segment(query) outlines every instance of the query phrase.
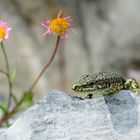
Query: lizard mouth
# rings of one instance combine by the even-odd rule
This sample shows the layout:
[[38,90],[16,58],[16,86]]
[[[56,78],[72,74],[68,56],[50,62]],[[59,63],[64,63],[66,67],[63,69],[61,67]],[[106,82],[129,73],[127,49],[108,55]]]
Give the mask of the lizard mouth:
[[73,85],[72,88],[73,90],[77,91],[81,88],[79,86],[75,85]]
[[72,89],[78,92],[86,91],[90,91],[88,92],[95,90],[96,88],[96,86],[82,85],[83,86],[73,85]]

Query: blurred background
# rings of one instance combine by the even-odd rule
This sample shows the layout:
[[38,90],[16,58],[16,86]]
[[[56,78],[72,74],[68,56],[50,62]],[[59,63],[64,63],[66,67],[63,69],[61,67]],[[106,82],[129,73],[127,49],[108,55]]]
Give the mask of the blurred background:
[[[39,82],[34,90],[36,100],[46,95],[51,89],[57,89],[68,92],[72,92],[71,87],[74,82],[79,79],[82,74],[92,74],[101,71],[114,71],[121,73],[125,76],[131,76],[136,78],[139,83],[140,81],[140,9],[140,0],[0,0],[0,19],[7,21],[12,28],[10,38],[4,42],[7,50],[12,70],[15,66],[17,70],[17,77],[14,86],[14,93],[19,96],[25,91],[27,90],[40,72],[42,68],[48,61],[53,51],[56,40],[55,36],[42,37],[45,30],[41,27],[40,21],[45,20],[51,19],[57,16],[58,12],[62,9],[66,16],[72,16],[76,25],[77,35],[70,31],[67,39],[61,42],[61,46],[52,64]],[[8,92],[7,80],[1,73],[0,78],[0,98],[3,99]],[[2,52],[0,50],[0,68],[3,69],[5,68]]]

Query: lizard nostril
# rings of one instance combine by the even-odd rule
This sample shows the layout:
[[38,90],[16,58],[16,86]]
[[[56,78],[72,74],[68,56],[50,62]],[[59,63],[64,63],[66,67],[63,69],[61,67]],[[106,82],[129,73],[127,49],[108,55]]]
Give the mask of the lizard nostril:
[[73,85],[72,89],[76,91],[80,90],[79,89],[79,86],[75,85]]
[[75,90],[76,88],[75,84],[74,86],[73,84],[72,89]]

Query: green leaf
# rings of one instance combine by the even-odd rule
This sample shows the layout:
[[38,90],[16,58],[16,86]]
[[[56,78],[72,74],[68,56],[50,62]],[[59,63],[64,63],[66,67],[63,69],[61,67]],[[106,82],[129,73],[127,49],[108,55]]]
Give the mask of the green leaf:
[[33,105],[33,92],[31,91],[29,91],[23,94],[26,94],[24,95],[24,99],[22,104],[24,108],[27,108]]
[[18,102],[18,101],[15,95],[13,94],[12,93],[12,98],[16,105]]
[[12,71],[11,76],[11,82],[15,81],[17,72],[17,71],[15,67]]
[[1,109],[3,114],[6,114],[4,113],[8,111],[8,107],[6,102],[1,102],[0,105],[0,109]]

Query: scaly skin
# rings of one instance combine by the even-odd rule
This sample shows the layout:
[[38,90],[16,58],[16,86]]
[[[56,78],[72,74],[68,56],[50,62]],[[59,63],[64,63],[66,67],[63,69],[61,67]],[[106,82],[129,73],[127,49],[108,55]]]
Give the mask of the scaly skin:
[[80,79],[79,81],[75,82],[75,83],[72,88],[74,90],[77,92],[85,94],[87,94],[86,98],[93,98],[95,94],[96,95],[101,95],[103,96],[111,94],[117,92],[121,90],[131,90],[133,92],[137,92],[139,91],[139,87],[135,79],[133,78],[126,79],[121,76],[121,75],[111,72],[102,72],[92,75],[83,75]]

